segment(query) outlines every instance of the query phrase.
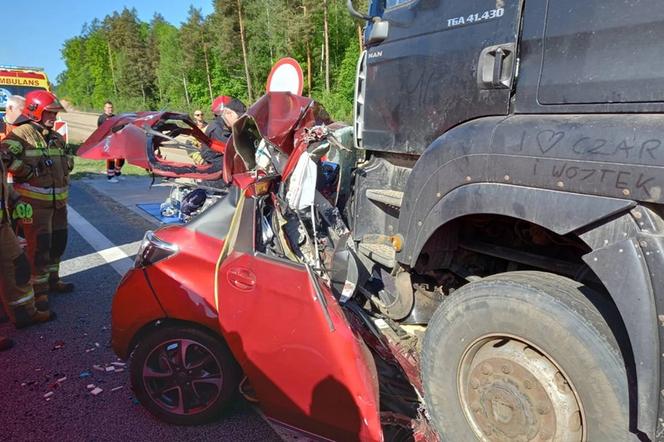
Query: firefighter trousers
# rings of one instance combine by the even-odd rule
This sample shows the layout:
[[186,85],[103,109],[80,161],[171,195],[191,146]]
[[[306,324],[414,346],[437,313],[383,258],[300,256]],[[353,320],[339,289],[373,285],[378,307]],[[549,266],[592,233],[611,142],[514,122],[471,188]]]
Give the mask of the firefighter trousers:
[[13,323],[24,322],[32,317],[36,312],[34,291],[30,281],[31,277],[30,265],[27,257],[21,247],[10,223],[0,223],[0,291],[5,308]]
[[22,218],[20,222],[28,247],[28,256],[32,271],[32,281],[37,298],[45,297],[49,290],[49,285],[59,281],[59,270],[60,260],[65,250],[68,238],[67,221],[67,206],[57,207],[41,207],[35,203],[32,207],[32,218]]

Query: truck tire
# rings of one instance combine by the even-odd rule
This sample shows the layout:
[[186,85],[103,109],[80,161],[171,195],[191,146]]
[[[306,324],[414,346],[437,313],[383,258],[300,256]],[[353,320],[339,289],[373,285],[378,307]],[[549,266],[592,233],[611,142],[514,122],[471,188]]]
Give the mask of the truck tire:
[[431,418],[443,441],[457,442],[475,439],[485,441],[623,441],[629,439],[629,414],[628,383],[625,366],[617,343],[607,323],[587,296],[599,297],[579,283],[556,275],[538,272],[514,272],[494,276],[464,286],[439,308],[430,322],[423,344],[422,373],[426,404]]

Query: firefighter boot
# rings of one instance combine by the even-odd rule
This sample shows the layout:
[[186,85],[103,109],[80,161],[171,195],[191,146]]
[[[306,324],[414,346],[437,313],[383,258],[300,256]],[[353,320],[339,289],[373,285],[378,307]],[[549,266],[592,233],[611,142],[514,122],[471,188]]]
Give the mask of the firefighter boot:
[[[7,312],[7,307],[4,302],[5,296],[3,296],[5,295],[0,293],[0,298],[3,302],[1,303],[0,304],[0,324],[4,323],[9,322],[10,318]],[[1,291],[2,287],[0,287]]]
[[13,347],[14,343],[11,339],[4,337],[0,336],[0,351],[4,351],[9,349]]
[[35,294],[35,306],[37,310],[42,311],[47,311],[51,308],[50,307],[49,301],[47,293],[42,293],[38,294]]
[[53,229],[51,239],[51,244],[48,269],[49,275],[49,290],[53,293],[68,293],[74,291],[74,284],[70,282],[61,281],[59,274],[60,260],[65,251],[68,237],[66,209],[55,209],[53,219]]
[[74,284],[70,282],[66,282],[60,279],[57,273],[51,273],[49,281],[49,291],[52,293],[68,293],[73,292],[75,288]]
[[34,314],[30,315],[27,309],[23,307],[19,307],[14,310],[15,325],[14,323],[16,329],[21,329],[33,325],[47,322],[56,318],[55,312],[47,311],[37,310]]

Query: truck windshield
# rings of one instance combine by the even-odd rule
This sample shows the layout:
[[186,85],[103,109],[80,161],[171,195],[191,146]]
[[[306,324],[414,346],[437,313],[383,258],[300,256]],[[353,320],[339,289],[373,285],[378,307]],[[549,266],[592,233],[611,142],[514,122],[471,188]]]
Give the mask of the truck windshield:
[[387,9],[395,8],[396,7],[406,3],[412,2],[414,0],[385,0],[385,4],[384,8]]

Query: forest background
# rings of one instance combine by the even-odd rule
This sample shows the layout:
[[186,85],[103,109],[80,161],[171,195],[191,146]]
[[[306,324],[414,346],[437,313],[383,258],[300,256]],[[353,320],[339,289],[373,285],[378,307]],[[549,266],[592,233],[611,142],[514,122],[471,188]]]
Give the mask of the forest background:
[[[80,110],[100,111],[106,99],[114,102],[116,112],[164,109],[185,112],[200,108],[208,112],[213,98],[219,95],[233,95],[250,105],[264,93],[266,80],[273,64],[282,57],[289,56],[299,61],[304,71],[304,94],[322,103],[335,119],[347,121],[351,120],[356,66],[360,51],[361,24],[351,18],[345,6],[347,0],[213,0],[213,12],[205,17],[195,6],[190,6],[187,19],[179,27],[167,22],[157,12],[149,23],[139,20],[136,10],[126,8],[85,25],[80,35],[66,41],[61,52],[67,68],[58,76],[56,90],[58,95]],[[366,10],[366,0],[354,2],[358,10]]]

